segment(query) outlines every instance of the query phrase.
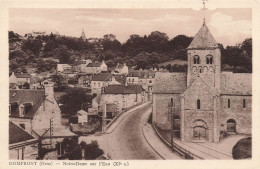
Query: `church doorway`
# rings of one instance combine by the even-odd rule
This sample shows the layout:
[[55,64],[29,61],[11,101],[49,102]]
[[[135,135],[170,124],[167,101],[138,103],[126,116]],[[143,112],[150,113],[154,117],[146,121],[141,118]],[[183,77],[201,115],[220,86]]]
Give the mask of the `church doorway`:
[[231,119],[230,118],[227,122],[227,132],[232,133],[236,133],[236,124],[235,120]]
[[205,122],[201,120],[196,120],[198,121],[195,121],[193,129],[193,139],[196,140],[206,140],[207,134],[206,135],[207,127]]

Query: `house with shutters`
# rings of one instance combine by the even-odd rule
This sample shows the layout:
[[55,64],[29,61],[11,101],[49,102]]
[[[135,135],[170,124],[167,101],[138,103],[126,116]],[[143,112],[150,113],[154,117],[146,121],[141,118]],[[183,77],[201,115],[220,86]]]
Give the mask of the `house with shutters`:
[[118,63],[115,69],[115,73],[118,74],[128,74],[129,72],[128,65],[127,67],[126,63],[122,64]]
[[104,87],[108,86],[110,84],[121,84],[125,83],[125,76],[123,75],[117,74],[119,75],[114,75],[111,73],[100,73],[95,75],[94,75],[91,80],[91,93],[101,94],[101,88]]
[[85,73],[92,74],[97,74],[103,72],[107,72],[108,70],[108,68],[104,60],[101,62],[96,62],[90,63],[87,65],[86,66],[84,70]]
[[145,92],[143,88],[139,85],[135,85],[119,84],[112,84],[114,85],[109,85],[105,87],[102,88],[101,98],[100,105],[107,104],[115,104],[117,108],[117,111],[121,112],[121,111],[126,109],[138,104],[143,103],[146,101],[145,96]]
[[163,130],[170,130],[172,123],[175,134],[183,141],[187,140],[194,141],[204,141],[219,142],[223,133],[232,134],[251,134],[252,130],[252,73],[233,73],[221,71],[221,54],[219,46],[210,32],[205,21],[187,49],[188,55],[188,73],[166,73],[156,72],[153,90],[153,114],[152,116],[153,124]]
[[26,83],[24,82],[30,83],[30,78],[32,77],[29,73],[25,72],[12,72],[11,76],[9,78],[9,83]]
[[37,158],[38,154],[38,148],[36,144],[37,142],[38,144],[38,140],[31,135],[31,134],[27,132],[22,128],[13,123],[14,122],[9,121],[9,159],[12,160],[34,160]]
[[[62,125],[61,120],[61,112],[56,100],[54,96],[53,86],[52,82],[44,85],[44,89],[34,90],[28,89],[30,90],[9,90],[9,120],[16,125],[23,129],[28,133],[32,135],[37,138],[42,137],[47,138],[54,137],[59,138],[73,136],[75,135],[72,133]],[[55,144],[55,141],[51,142]]]

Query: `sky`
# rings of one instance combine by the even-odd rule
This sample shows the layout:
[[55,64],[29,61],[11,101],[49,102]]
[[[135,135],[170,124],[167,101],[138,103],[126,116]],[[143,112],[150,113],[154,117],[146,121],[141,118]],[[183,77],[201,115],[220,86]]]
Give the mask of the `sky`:
[[44,31],[47,33],[58,31],[62,35],[77,37],[80,37],[83,28],[87,38],[94,37],[99,38],[106,34],[114,34],[119,41],[123,43],[133,34],[137,34],[141,36],[148,35],[153,31],[158,31],[166,33],[170,39],[171,39],[180,34],[194,37],[202,25],[204,16],[206,20],[207,25],[217,42],[222,44],[225,46],[240,43],[245,39],[251,37],[252,19],[252,13],[251,9],[247,8],[240,9],[236,8],[229,9],[227,8],[211,10],[197,10],[181,8],[177,9],[52,9],[46,9],[14,8],[9,10],[9,29],[21,35],[35,31]]

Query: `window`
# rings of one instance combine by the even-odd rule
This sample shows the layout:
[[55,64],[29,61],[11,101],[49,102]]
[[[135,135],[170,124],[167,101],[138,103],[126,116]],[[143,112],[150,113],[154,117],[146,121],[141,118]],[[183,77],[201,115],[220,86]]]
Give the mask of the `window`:
[[25,124],[19,124],[19,126],[25,130]]
[[194,65],[195,64],[200,64],[200,59],[198,55],[195,55],[193,58]]
[[24,160],[24,147],[20,148],[22,149],[17,149],[17,159]]
[[209,64],[213,64],[213,56],[211,55],[207,55],[206,58],[206,63]]
[[100,87],[100,83],[98,83],[98,87]]
[[230,108],[230,99],[228,99],[228,108]]
[[198,99],[197,102],[197,109],[200,109],[200,99]]
[[94,87],[96,87],[96,83],[94,83]]
[[247,107],[246,106],[246,101],[247,100],[243,99],[243,108]]
[[171,98],[171,105],[169,106],[173,107],[173,98]]

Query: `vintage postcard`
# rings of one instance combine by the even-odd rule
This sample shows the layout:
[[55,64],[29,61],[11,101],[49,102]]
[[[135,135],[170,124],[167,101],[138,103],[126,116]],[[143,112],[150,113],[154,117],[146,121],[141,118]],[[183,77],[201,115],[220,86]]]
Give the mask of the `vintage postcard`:
[[259,14],[260,4],[256,1],[246,1],[221,2],[210,0],[193,0],[195,1],[150,2],[146,1],[134,2],[107,1],[89,2],[48,2],[44,1],[19,3],[10,1],[3,1],[1,16],[3,23],[1,27],[1,69],[2,100],[3,122],[2,149],[5,153],[1,155],[3,168],[48,168],[53,167],[66,168],[70,167],[109,168],[195,168],[243,168],[252,169],[260,167],[259,142],[260,125],[259,104],[259,53]]

